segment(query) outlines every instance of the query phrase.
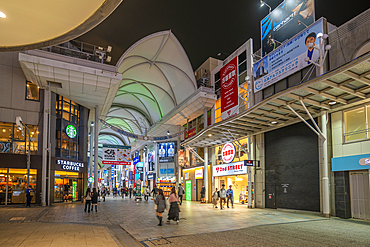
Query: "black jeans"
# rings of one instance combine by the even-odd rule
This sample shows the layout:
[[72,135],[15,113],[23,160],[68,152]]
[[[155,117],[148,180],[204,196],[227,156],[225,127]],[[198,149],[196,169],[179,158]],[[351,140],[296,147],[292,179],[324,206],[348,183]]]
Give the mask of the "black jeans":
[[148,200],[149,195],[144,195],[144,198],[147,202]]
[[26,207],[30,207],[31,200],[32,196],[30,195],[26,195]]
[[180,205],[182,205],[183,197],[183,195],[179,195]]
[[227,206],[229,209],[229,200],[231,202],[232,208],[233,206],[233,197],[229,197],[228,195],[227,200]]
[[85,209],[84,210],[86,213],[87,208],[89,213],[90,211],[92,201],[90,200],[86,200],[85,205]]

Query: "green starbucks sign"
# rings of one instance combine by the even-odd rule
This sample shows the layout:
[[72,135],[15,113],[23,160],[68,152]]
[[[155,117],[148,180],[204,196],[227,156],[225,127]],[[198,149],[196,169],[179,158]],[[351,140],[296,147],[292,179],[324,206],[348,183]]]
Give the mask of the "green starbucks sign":
[[76,128],[72,125],[68,125],[66,128],[66,133],[68,137],[73,139],[74,138],[77,136],[77,132]]

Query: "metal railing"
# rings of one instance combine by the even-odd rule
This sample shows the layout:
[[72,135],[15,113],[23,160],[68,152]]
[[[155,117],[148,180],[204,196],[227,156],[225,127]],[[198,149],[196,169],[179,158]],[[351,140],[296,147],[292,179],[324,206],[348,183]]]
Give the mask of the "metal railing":
[[[345,142],[348,141],[352,141],[365,139],[369,138],[369,135],[370,129],[363,129],[361,130],[360,130],[344,133],[343,138],[344,136],[344,140]],[[350,136],[351,137],[355,136],[355,135],[362,135],[360,136],[357,138],[353,138],[355,139],[348,140]],[[366,135],[362,136],[364,134]]]

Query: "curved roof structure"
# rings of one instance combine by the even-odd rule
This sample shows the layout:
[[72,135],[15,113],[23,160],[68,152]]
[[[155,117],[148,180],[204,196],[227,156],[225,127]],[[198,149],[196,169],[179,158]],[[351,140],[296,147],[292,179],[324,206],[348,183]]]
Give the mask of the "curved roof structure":
[[[144,134],[157,122],[196,91],[197,87],[192,67],[186,53],[173,33],[169,30],[150,35],[140,40],[130,47],[122,56],[116,65],[119,73],[122,73],[122,80],[112,104],[106,116],[105,121],[126,131],[137,134]],[[130,145],[133,141],[133,139],[119,134],[103,126],[99,135],[99,143],[105,143]]]

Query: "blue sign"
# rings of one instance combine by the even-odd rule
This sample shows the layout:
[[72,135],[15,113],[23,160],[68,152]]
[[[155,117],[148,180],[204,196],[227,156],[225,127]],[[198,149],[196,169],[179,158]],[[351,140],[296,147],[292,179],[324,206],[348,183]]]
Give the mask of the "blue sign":
[[170,168],[166,169],[160,169],[160,176],[165,176],[174,175],[174,168]]
[[[309,57],[311,61],[317,62],[319,55],[318,45],[319,41],[318,35],[323,35],[323,20],[321,19],[295,36],[286,43],[278,48],[262,59],[254,64],[254,91],[255,93],[279,81],[311,64],[311,62],[306,62],[305,58]],[[316,48],[310,47],[310,43],[314,44]]]
[[147,177],[148,180],[154,180],[154,175],[152,174],[148,174]]
[[170,163],[174,162],[175,147],[174,142],[169,142],[167,143],[159,143],[158,146],[158,151],[159,163]]
[[115,165],[111,165],[111,179],[114,180],[115,173],[114,166]]
[[136,156],[138,157],[134,157],[133,160],[133,165],[136,165],[139,161],[140,163],[140,156]]
[[361,155],[349,156],[332,158],[332,171],[346,171],[357,170],[370,169],[370,154],[363,154],[365,155]]

